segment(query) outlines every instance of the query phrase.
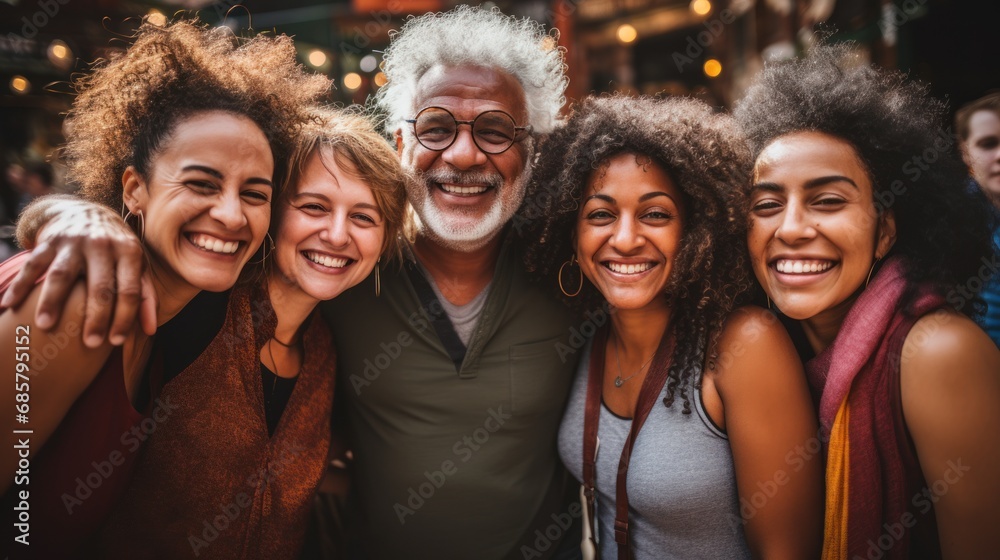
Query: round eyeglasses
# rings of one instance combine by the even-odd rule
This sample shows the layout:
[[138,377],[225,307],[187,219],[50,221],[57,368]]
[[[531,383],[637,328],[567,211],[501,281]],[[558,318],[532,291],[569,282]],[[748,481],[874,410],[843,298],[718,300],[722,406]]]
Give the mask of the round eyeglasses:
[[439,107],[429,107],[420,111],[414,119],[408,119],[404,121],[413,124],[414,135],[422,146],[433,151],[443,151],[450,147],[456,139],[459,125],[470,125],[474,144],[484,153],[493,155],[505,152],[515,143],[530,134],[531,126],[517,127],[512,116],[503,111],[495,110],[483,112],[471,121],[463,121],[455,119],[454,115],[446,109]]

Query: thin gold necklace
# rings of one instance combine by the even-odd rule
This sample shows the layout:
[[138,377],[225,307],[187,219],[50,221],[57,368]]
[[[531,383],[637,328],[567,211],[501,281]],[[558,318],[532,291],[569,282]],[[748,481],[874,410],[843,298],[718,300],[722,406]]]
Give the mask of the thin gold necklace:
[[631,376],[623,378],[620,362],[619,338],[616,334],[615,339],[615,350],[616,362],[618,373],[614,381],[615,388],[620,388],[623,384],[637,375],[647,366],[650,364],[655,355],[655,350],[653,355],[634,373]]

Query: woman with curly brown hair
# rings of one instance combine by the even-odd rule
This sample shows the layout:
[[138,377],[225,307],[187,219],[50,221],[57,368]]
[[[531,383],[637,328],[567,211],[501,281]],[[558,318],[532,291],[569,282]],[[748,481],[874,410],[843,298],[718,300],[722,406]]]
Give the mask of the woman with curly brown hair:
[[[326,79],[304,74],[297,65],[290,38],[255,38],[238,45],[227,30],[210,30],[188,21],[161,27],[143,23],[132,46],[80,82],[81,91],[68,118],[69,139],[66,152],[70,177],[87,198],[116,211],[120,207],[144,245],[157,301],[156,322],[161,325],[175,316],[201,291],[223,291],[231,288],[261,245],[269,228],[271,199],[280,193],[281,163],[288,157],[299,129],[309,119],[308,106],[329,87]],[[4,341],[4,367],[15,372],[16,362],[29,365],[16,391],[31,396],[21,428],[29,431],[22,455],[4,461],[4,481],[16,483],[4,500],[13,505],[30,503],[30,543],[27,529],[22,540],[4,539],[14,552],[40,558],[65,558],[87,553],[87,543],[123,491],[142,443],[175,416],[178,403],[158,396],[159,357],[164,351],[155,345],[150,328],[135,326],[122,338],[90,348],[81,335],[83,287],[76,286],[60,321],[51,332],[36,328],[33,313],[40,289],[35,289],[25,304],[0,314],[0,327],[6,332],[24,331],[16,355],[12,337]],[[18,269],[20,256],[3,264],[4,285]],[[3,392],[3,403],[16,401],[10,387]],[[14,478],[14,470],[23,470],[25,476]]]
[[731,120],[692,100],[613,97],[588,99],[541,147],[543,155],[522,213],[522,223],[540,209],[542,218],[530,222],[528,237],[534,241],[527,265],[595,323],[607,323],[585,348],[558,439],[563,461],[582,482],[589,505],[596,506],[597,534],[603,558],[809,558],[818,551],[821,532],[822,491],[820,463],[805,452],[817,429],[801,367],[787,334],[771,315],[759,308],[740,306],[751,283],[742,241],[744,199],[737,187],[747,180],[748,153]]
[[736,115],[748,135],[754,157],[748,242],[755,275],[776,307],[802,335],[800,347],[818,407],[827,457],[826,476],[827,502],[823,558],[986,558],[996,553],[1000,520],[1000,351],[969,317],[980,304],[973,295],[992,254],[987,208],[966,192],[966,171],[952,153],[953,136],[942,128],[945,105],[931,98],[922,85],[866,64],[848,45],[815,47],[804,59],[768,66],[737,108]]

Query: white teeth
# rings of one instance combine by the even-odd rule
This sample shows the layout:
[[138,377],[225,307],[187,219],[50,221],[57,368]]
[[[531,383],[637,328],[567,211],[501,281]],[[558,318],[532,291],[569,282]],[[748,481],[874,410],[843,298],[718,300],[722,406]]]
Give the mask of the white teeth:
[[195,245],[205,250],[218,253],[229,254],[235,253],[239,246],[239,241],[224,241],[218,238],[205,234],[199,233],[197,234],[192,234],[189,238]]
[[326,267],[333,268],[342,268],[347,265],[350,259],[344,258],[337,258],[313,252],[305,252],[304,255],[311,261]]
[[607,263],[608,268],[617,273],[624,274],[634,274],[646,271],[652,267],[653,263],[646,262],[648,263],[634,264],[627,264],[629,265],[614,263]]
[[455,185],[445,184],[441,184],[441,187],[447,192],[455,194],[479,194],[484,192],[488,189],[486,186],[466,187]]
[[806,274],[823,272],[832,267],[834,263],[830,261],[802,260],[793,260],[783,259],[776,261],[775,266],[778,272],[789,274]]

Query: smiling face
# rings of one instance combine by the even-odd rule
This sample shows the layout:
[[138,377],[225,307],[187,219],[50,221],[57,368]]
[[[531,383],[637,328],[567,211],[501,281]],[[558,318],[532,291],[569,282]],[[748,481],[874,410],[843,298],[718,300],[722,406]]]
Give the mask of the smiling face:
[[766,147],[756,160],[751,198],[751,223],[748,236],[748,244],[755,275],[780,311],[793,319],[804,320],[819,318],[827,314],[845,315],[858,291],[865,283],[875,259],[884,256],[893,242],[895,230],[891,211],[877,217],[871,181],[867,170],[850,144],[836,137],[816,132],[797,132],[780,137]]
[[273,160],[269,144],[261,129],[248,118],[224,112],[214,111],[195,114],[176,124],[173,132],[154,157],[147,178],[140,177],[132,167],[123,176],[125,202],[132,214],[144,216],[143,240],[150,253],[152,271],[162,284],[178,292],[192,290],[225,291],[234,285],[243,267],[259,247],[268,229],[271,208]]
[[612,157],[591,175],[580,206],[575,235],[576,253],[582,272],[597,288],[611,305],[618,309],[639,309],[665,306],[667,302],[665,291],[683,232],[684,210],[681,191],[660,165],[646,157],[624,152]]
[[968,125],[969,131],[968,137],[962,145],[964,158],[969,167],[974,178],[995,204],[1000,208],[1000,116],[997,112],[989,110],[979,110],[970,116]]
[[281,208],[275,244],[276,269],[285,279],[316,300],[329,300],[360,282],[370,274],[379,257],[385,234],[384,222],[371,190],[365,182],[357,178],[355,169],[346,161],[340,161],[328,150],[320,150],[309,157],[298,184],[292,187],[294,191]]
[[[397,142],[403,167],[416,172],[416,179],[407,183],[407,196],[424,226],[424,233],[441,245],[462,251],[473,251],[485,245],[496,236],[520,205],[530,173],[526,166],[530,140],[516,141],[505,153],[485,154],[474,142],[470,126],[459,125],[454,142],[443,151],[429,150],[417,142],[409,123],[406,130],[397,131]],[[413,115],[428,107],[439,107],[449,110],[458,121],[471,121],[485,111],[498,110],[510,114],[518,126],[526,125],[527,116],[523,88],[513,76],[498,70],[472,66],[433,68],[424,74],[417,83]]]

